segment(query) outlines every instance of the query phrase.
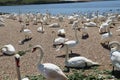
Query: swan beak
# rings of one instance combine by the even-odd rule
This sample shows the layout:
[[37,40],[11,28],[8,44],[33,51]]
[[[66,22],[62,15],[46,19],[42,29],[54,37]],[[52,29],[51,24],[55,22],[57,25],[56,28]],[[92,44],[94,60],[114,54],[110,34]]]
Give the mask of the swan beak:
[[20,55],[18,54],[15,55],[16,66],[19,67],[20,67]]
[[36,51],[36,48],[33,48],[32,53]]

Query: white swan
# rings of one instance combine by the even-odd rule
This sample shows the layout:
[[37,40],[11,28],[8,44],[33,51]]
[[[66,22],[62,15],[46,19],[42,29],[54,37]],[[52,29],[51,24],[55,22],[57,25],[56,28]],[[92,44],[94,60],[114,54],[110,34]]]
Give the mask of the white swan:
[[53,23],[47,26],[51,27],[55,28],[60,27],[60,24],[58,23]]
[[94,22],[87,22],[89,23],[84,23],[84,26],[91,27],[97,27],[97,24]]
[[58,36],[60,36],[63,37],[61,36],[65,37],[65,33],[66,35],[65,29],[60,29],[56,32],[58,32]]
[[1,49],[1,51],[2,53],[7,55],[11,55],[15,54],[15,49],[13,45],[11,44],[7,44],[9,45],[4,45]]
[[41,53],[40,59],[38,63],[38,68],[42,75],[49,80],[67,80],[67,78],[60,68],[56,65],[51,63],[42,63],[42,61],[44,54],[42,46],[38,45],[36,45],[35,47],[34,45],[32,52],[33,52],[37,49],[39,49]]
[[97,62],[94,62],[91,60],[81,56],[75,57],[73,57],[69,59],[68,50],[68,45],[65,45],[66,49],[66,54],[65,61],[65,65],[69,70],[69,67],[77,68],[81,68],[88,67],[96,65],[96,66],[99,65]]
[[111,31],[110,33],[110,29],[108,27],[108,32],[101,35],[101,43],[104,44],[107,42],[108,44],[110,41],[110,39],[112,36],[113,35]]
[[69,40],[65,42],[63,42],[65,43],[60,45],[62,46],[58,46],[60,47],[55,51],[59,51],[65,44],[68,45],[70,52],[71,50],[71,53],[73,53],[71,49],[70,48],[71,48],[77,45],[79,42],[77,35],[77,29],[75,27],[74,32],[75,30],[75,36],[76,40]]
[[40,21],[41,25],[41,26],[37,28],[37,32],[44,33],[44,31],[45,31],[43,27],[43,23],[41,22]]
[[25,35],[25,39],[29,39],[32,38],[32,31],[29,29],[24,29],[23,31]]
[[101,24],[100,28],[99,29],[99,33],[107,32],[109,27],[110,27],[112,20],[107,20],[105,23]]
[[30,79],[26,77],[21,79],[20,66],[20,55],[19,54],[15,54],[14,58],[15,56],[16,66],[17,74],[18,80],[28,80]]
[[110,54],[110,58],[112,62],[113,66],[113,73],[114,71],[114,67],[116,67],[119,71],[120,69],[120,51],[116,50],[116,47],[112,47],[114,48],[111,48]]
[[57,38],[55,38],[53,42],[53,46],[55,47],[59,45],[63,44],[67,41],[69,40],[67,38],[59,37]]

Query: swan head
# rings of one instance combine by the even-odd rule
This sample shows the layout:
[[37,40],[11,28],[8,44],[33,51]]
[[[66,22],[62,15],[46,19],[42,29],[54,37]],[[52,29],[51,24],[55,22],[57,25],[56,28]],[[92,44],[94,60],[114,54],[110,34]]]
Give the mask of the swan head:
[[32,53],[36,51],[38,49],[42,49],[42,46],[40,45],[35,45],[32,50]]
[[20,67],[20,55],[19,54],[15,54],[15,57],[14,55],[16,62],[16,66],[19,67]]
[[2,48],[1,49],[2,54],[3,53],[7,51],[8,50],[4,47]]

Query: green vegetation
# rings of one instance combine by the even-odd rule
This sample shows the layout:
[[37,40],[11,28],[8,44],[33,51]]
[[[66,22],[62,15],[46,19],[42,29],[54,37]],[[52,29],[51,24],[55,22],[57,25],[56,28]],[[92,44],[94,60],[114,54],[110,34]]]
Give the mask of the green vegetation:
[[[101,71],[96,68],[94,68],[90,70],[74,70],[73,68],[72,73],[72,74],[67,75],[68,79],[71,80],[120,80],[119,78],[115,78],[112,74],[112,71],[108,70],[105,70]],[[29,77],[30,80],[45,80],[45,79],[42,75],[39,75],[35,76],[26,76]]]
[[0,0],[0,4],[1,6],[4,5],[17,5],[30,4],[42,4],[51,3],[55,3],[58,2],[56,3],[61,2],[63,1],[55,0]]

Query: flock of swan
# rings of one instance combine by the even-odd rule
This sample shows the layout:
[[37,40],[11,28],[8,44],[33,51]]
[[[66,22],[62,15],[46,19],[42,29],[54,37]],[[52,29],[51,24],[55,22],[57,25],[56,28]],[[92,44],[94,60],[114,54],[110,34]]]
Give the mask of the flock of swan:
[[[72,15],[68,16],[60,14],[56,16],[52,15],[49,13],[44,14],[38,13],[35,14],[29,13],[25,14],[10,14],[0,15],[0,26],[2,28],[1,26],[8,27],[5,23],[6,20],[13,20],[17,21],[20,25],[21,26],[19,32],[24,34],[24,38],[23,41],[18,41],[21,45],[22,46],[24,46],[23,42],[25,40],[34,40],[34,33],[31,29],[29,25],[31,25],[38,26],[36,30],[39,34],[43,35],[47,33],[46,30],[46,28],[51,29],[51,28],[55,30],[51,32],[56,35],[52,36],[55,37],[51,43],[56,50],[54,50],[58,52],[62,50],[63,50],[63,47],[66,51],[65,52],[64,66],[69,70],[72,66],[72,68],[84,68],[90,66],[97,65],[101,65],[100,63],[96,62],[93,61],[83,56],[80,56],[69,58],[69,50],[71,54],[73,54],[73,50],[72,49],[78,45],[82,45],[81,40],[80,42],[80,37],[78,37],[78,32],[82,32],[81,35],[82,39],[86,40],[86,39],[90,37],[88,32],[89,28],[95,27],[93,28],[98,28],[98,32],[100,35],[101,39],[99,43],[104,44],[101,46],[107,45],[107,47],[109,47],[110,52],[110,56],[111,62],[113,65],[113,72],[115,67],[118,69],[120,69],[120,45],[119,40],[115,41],[112,41],[111,38],[114,34],[111,31],[112,28],[117,27],[118,27],[115,33],[118,33],[119,35],[120,29],[119,31],[119,26],[113,26],[119,24],[120,20],[120,14],[115,13],[117,14],[108,13],[107,15],[103,15],[99,14],[95,15],[95,13],[93,13],[91,18],[84,15],[75,13]],[[43,47],[45,47],[45,45],[43,46],[42,47],[41,42],[39,42],[40,44],[33,45],[31,51],[33,52],[37,50],[37,48],[40,52],[40,56],[39,61],[37,65],[37,67],[40,72],[46,79],[51,80],[68,80],[67,76],[66,76],[62,70],[58,65],[51,63],[43,63],[44,51]],[[6,44],[1,47],[1,52],[2,54],[8,56],[6,55],[12,56],[10,55],[15,55],[16,64],[18,76],[18,80],[21,80],[21,79],[21,74],[19,70],[20,66],[20,55],[15,52],[17,52],[15,48],[12,44],[13,43],[8,43],[10,44]],[[72,36],[76,39],[70,39],[66,37],[68,37],[67,34],[71,33],[64,29],[64,27],[67,27],[67,24],[72,25],[68,27],[70,28],[72,32],[74,36]],[[64,21],[66,21],[63,28],[62,26],[61,28],[61,23],[62,25]],[[29,80],[28,78],[24,78],[23,80]],[[117,35],[115,36],[120,36],[118,35]]]

